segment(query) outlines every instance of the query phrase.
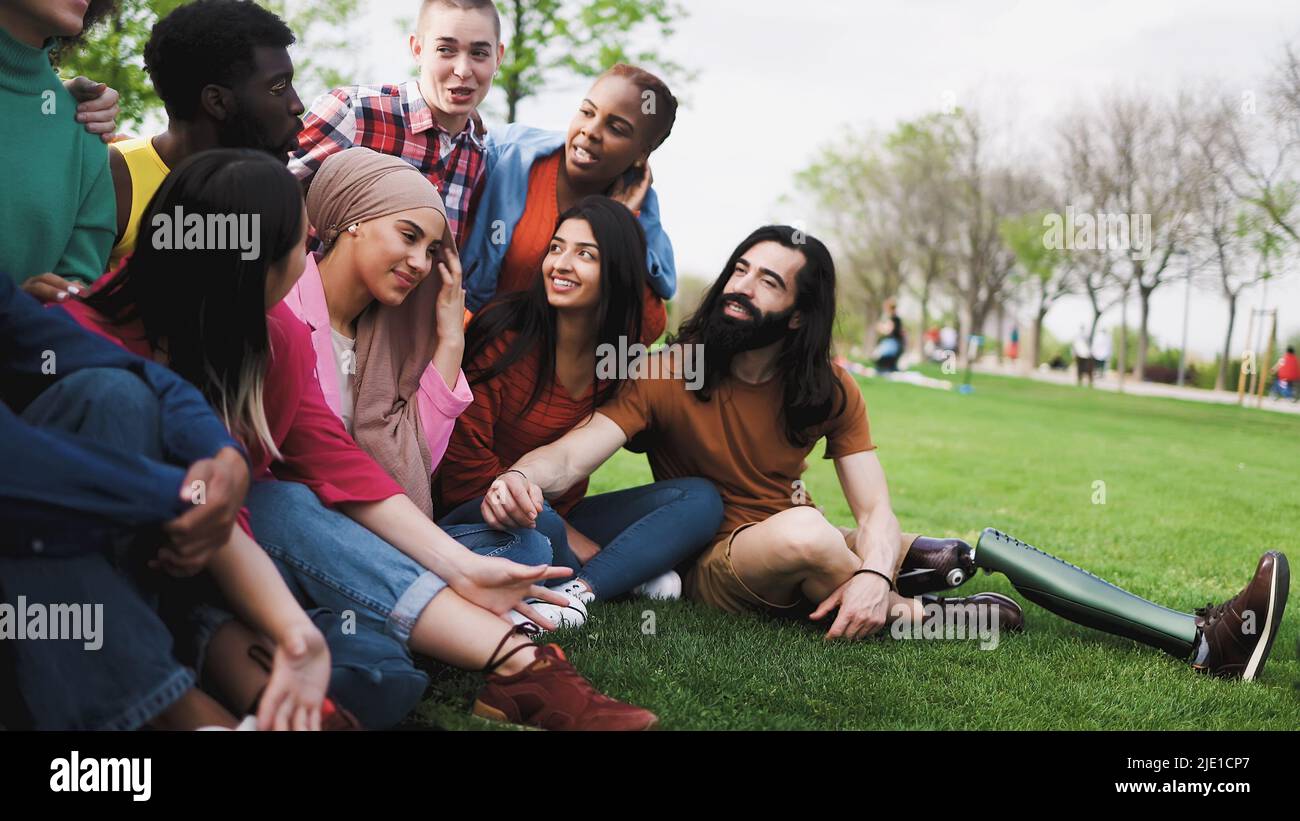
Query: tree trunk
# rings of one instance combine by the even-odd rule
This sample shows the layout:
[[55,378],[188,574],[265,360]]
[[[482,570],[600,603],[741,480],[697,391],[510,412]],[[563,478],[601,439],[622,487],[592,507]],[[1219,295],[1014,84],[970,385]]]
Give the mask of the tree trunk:
[[[516,57],[520,57],[527,39],[524,16],[525,12],[525,0],[512,0],[514,28],[512,34],[512,48]],[[522,96],[519,82],[517,76],[512,74],[504,84],[507,101],[507,123],[516,123],[517,108]]]
[[1227,298],[1229,311],[1229,319],[1221,358],[1216,376],[1215,387],[1216,391],[1224,390],[1226,384],[1227,372],[1229,366],[1231,341],[1235,323],[1236,303],[1236,295],[1228,294]]
[[924,282],[920,296],[921,320],[921,324],[920,333],[917,338],[919,342],[919,350],[924,358],[924,344],[925,336],[929,329],[930,322],[929,317],[929,307],[928,307],[931,284],[931,279],[927,278]]
[[1037,368],[1038,364],[1043,358],[1041,349],[1042,329],[1048,309],[1041,302],[1036,314],[1033,335],[1033,358],[1029,363],[1029,370],[1031,371]]
[[877,338],[876,324],[879,318],[873,299],[869,295],[865,302],[865,324],[863,340],[866,357],[871,358],[874,352]]
[[999,365],[1004,364],[1004,348],[1003,343],[1005,339],[1005,305],[1000,299],[997,308],[997,323],[998,347],[997,360]]
[[1117,373],[1119,382],[1119,392],[1123,392],[1124,385],[1127,368],[1127,343],[1128,339],[1127,316],[1127,300],[1128,286],[1126,285],[1123,291],[1121,302],[1121,341],[1119,353]]
[[1138,339],[1137,359],[1135,371],[1135,379],[1140,382],[1145,379],[1145,370],[1148,354],[1149,334],[1148,327],[1150,307],[1150,302],[1153,290],[1139,285],[1140,307],[1140,323]]

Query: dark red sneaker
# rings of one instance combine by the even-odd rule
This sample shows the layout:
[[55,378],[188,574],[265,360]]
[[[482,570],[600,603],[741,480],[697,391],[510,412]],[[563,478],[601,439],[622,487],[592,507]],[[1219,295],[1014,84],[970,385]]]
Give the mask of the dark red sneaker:
[[490,673],[473,707],[473,714],[484,718],[552,730],[625,731],[649,730],[657,724],[658,718],[648,710],[618,701],[599,692],[572,667],[557,644],[548,644],[537,649],[536,659],[524,670],[512,676]]
[[1261,673],[1282,620],[1289,588],[1289,567],[1285,555],[1276,551],[1270,551],[1261,556],[1253,579],[1238,595],[1219,605],[1210,604],[1196,610],[1197,622],[1204,644],[1198,643],[1196,653],[1202,657],[1193,660],[1194,669],[1217,677],[1253,680]]
[[321,731],[360,731],[364,729],[358,719],[349,711],[338,705],[328,697],[323,700],[321,711]]

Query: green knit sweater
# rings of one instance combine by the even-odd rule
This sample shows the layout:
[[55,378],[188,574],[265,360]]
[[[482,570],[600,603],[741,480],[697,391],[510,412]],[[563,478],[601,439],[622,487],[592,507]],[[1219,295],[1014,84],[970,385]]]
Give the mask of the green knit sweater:
[[0,133],[0,229],[4,238],[0,245],[0,273],[20,282],[46,271],[91,283],[102,274],[116,234],[116,204],[105,144],[75,120],[76,104],[51,67],[48,56],[53,40],[40,49],[23,44],[0,28],[0,109],[7,119]]

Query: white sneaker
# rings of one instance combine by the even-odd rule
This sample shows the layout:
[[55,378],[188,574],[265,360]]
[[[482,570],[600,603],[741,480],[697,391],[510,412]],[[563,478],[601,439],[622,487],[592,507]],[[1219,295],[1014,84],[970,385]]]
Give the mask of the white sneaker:
[[[563,590],[557,590],[569,600],[566,605],[558,605],[535,598],[524,599],[526,603],[542,616],[555,624],[559,628],[576,628],[584,625],[588,615],[585,604],[582,600]],[[513,623],[518,624],[531,623],[542,632],[546,632],[543,628],[516,611],[511,610],[506,617]]]
[[576,579],[568,582],[556,589],[568,596],[577,599],[584,605],[589,604],[595,600],[594,594],[585,582]]
[[635,595],[651,599],[668,600],[675,600],[681,598],[682,586],[682,580],[678,573],[673,570],[669,570],[665,573],[646,582],[636,587],[631,591]]
[[244,718],[236,727],[232,728],[217,726],[206,726],[197,728],[197,731],[257,731],[257,718],[253,715],[249,715]]

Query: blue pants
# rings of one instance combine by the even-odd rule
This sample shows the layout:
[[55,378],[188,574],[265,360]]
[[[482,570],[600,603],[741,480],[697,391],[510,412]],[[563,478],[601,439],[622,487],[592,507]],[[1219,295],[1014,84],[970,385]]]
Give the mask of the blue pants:
[[[586,497],[564,519],[547,504],[537,521],[537,530],[548,538],[553,552],[553,564],[574,569],[577,578],[585,581],[599,599],[612,599],[690,559],[710,543],[721,524],[723,509],[721,498],[712,483],[699,477],[660,481],[649,485]],[[566,519],[572,527],[602,547],[588,563],[582,564],[569,546],[564,524]],[[480,497],[456,507],[439,521],[443,526],[482,521]]]
[[[118,549],[60,558],[34,557],[0,558],[0,600],[16,608],[21,596],[27,605],[103,604],[98,649],[88,649],[84,641],[26,639],[5,642],[3,719],[8,727],[44,730],[130,730],[145,725],[195,685],[195,675],[174,658],[172,633],[156,612],[155,595],[143,587],[146,576],[138,568],[139,549],[151,547],[124,528]],[[42,393],[25,411],[22,418],[35,426],[71,431],[122,450],[161,460],[160,413],[154,394],[132,373],[112,369],[88,369],[64,377]]]
[[[253,483],[246,502],[256,538],[275,562],[298,600],[309,606],[325,606],[340,614],[352,612],[358,623],[385,633],[407,646],[414,625],[431,600],[447,586],[445,581],[393,546],[343,514],[325,507],[310,489],[301,484],[273,480]],[[480,522],[444,529],[454,539],[480,555],[501,557],[529,565],[550,564],[552,548],[543,534],[531,531],[499,532]]]

